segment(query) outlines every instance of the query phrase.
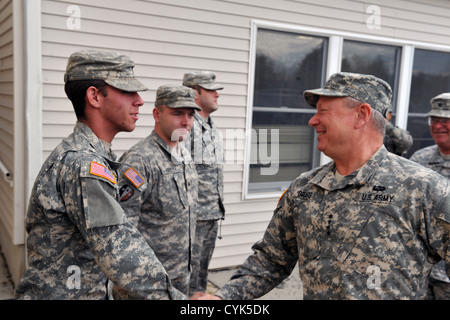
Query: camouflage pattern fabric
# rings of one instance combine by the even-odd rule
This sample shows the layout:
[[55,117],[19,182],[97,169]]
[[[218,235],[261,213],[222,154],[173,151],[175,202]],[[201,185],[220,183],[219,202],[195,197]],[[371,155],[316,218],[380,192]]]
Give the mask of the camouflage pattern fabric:
[[439,117],[446,118],[450,118],[450,93],[443,93],[435,97],[430,100],[431,107],[431,111],[426,115],[429,116]]
[[392,89],[388,83],[383,80],[371,75],[341,72],[333,74],[326,82],[323,88],[304,91],[304,98],[309,105],[316,107],[316,104],[320,96],[339,97],[351,97],[362,102],[367,103],[374,109],[380,112],[385,118],[391,108]]
[[223,86],[215,82],[216,78],[216,74],[210,71],[201,71],[199,72],[194,72],[186,73],[183,78],[183,85],[188,87],[199,86],[207,90],[222,90]]
[[65,83],[69,81],[86,80],[103,80],[109,85],[120,90],[131,92],[145,91],[149,89],[136,78],[133,70],[135,65],[131,58],[125,55],[110,51],[98,50],[83,50],[73,53],[70,57],[66,68],[66,72],[64,78]]
[[409,149],[413,143],[413,139],[409,132],[393,125],[393,124],[387,122],[386,129],[384,140],[384,144],[388,151],[393,153],[397,155],[404,156]]
[[155,107],[165,105],[172,109],[183,108],[191,108],[197,110],[202,110],[195,102],[195,98],[196,94],[194,90],[190,88],[183,86],[169,84],[158,87],[156,96]]
[[[437,145],[433,145],[417,151],[412,155],[410,159],[418,163],[439,173],[448,179],[450,179],[450,159],[445,159],[440,153]],[[442,261],[433,268],[430,277],[430,281],[428,299],[450,300],[450,280],[446,273],[444,260]]]
[[199,184],[199,191],[197,213],[197,220],[215,220],[224,218],[225,210],[223,203],[224,199],[223,180],[223,164],[224,160],[223,147],[223,138],[221,132],[210,118],[206,121],[197,112],[194,117],[193,127],[190,134],[191,140],[185,145],[191,152],[191,156],[194,162],[198,174]]
[[284,280],[292,271],[297,261],[304,292],[304,299],[425,299],[427,292],[427,277],[433,265],[442,259],[450,262],[449,237],[450,205],[448,180],[431,170],[388,152],[384,146],[361,168],[338,182],[335,177],[336,164],[332,162],[301,175],[291,185],[281,198],[262,240],[253,245],[254,252],[235,273],[227,284],[215,294],[225,299],[252,299],[262,296]]
[[189,293],[190,265],[193,239],[195,235],[196,207],[198,187],[197,174],[189,153],[180,142],[178,145],[181,151],[180,156],[170,147],[153,131],[149,136],[136,144],[127,152],[123,154],[120,160],[123,164],[120,169],[120,193],[121,197],[120,203],[129,218],[142,234],[168,273],[173,286],[185,294]]
[[223,201],[224,197],[223,182],[223,139],[220,131],[210,118],[206,120],[196,113],[193,126],[191,133],[190,145],[186,144],[187,148],[191,150],[191,154],[195,164],[198,177],[198,196],[197,217],[196,238],[193,249],[191,285],[191,293],[206,290],[208,269],[215,246],[218,230],[218,224],[217,220],[224,219],[225,211]]
[[208,281],[208,271],[210,263],[214,250],[218,233],[218,220],[197,220],[195,239],[193,246],[193,250],[191,263],[192,269],[191,275],[189,296],[192,296],[196,292],[206,292]]
[[107,286],[108,279],[121,288],[125,296],[130,299],[187,299],[184,295],[172,287],[168,275],[145,240],[127,220],[123,210],[118,203],[117,169],[119,165],[110,149],[110,145],[100,139],[84,124],[77,122],[73,133],[61,142],[44,163],[33,188],[26,218],[28,261],[30,266],[16,288],[17,299],[107,299],[109,294]]
[[411,156],[410,160],[418,163],[439,173],[448,179],[450,179],[450,160],[444,159],[440,153],[437,145],[433,145],[428,147],[421,149],[417,151]]

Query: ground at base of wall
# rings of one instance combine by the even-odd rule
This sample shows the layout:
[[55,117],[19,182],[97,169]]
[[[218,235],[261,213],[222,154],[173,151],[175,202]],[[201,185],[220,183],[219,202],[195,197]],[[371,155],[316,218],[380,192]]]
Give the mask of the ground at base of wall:
[[6,261],[2,253],[1,252],[1,247],[0,249],[0,300],[6,300],[13,299],[14,293],[14,291],[10,273],[9,272],[8,268],[5,261]]

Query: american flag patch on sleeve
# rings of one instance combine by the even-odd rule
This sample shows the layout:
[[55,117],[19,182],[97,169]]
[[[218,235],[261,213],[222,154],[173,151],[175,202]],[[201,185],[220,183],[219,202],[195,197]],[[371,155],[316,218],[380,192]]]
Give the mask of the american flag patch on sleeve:
[[90,173],[93,175],[95,175],[106,179],[110,181],[114,184],[116,184],[116,179],[112,172],[109,169],[102,165],[92,160],[90,168]]
[[124,174],[125,177],[137,188],[139,188],[144,182],[144,180],[135,169],[130,167]]

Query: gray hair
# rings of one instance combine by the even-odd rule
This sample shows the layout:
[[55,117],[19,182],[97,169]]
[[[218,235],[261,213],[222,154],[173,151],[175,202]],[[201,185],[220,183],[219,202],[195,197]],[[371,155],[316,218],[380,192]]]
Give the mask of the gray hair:
[[[386,128],[386,119],[382,114],[382,113],[375,109],[371,107],[372,111],[371,116],[371,121],[374,126],[377,130],[378,132],[384,136]],[[345,106],[351,109],[356,107],[364,103],[360,101],[351,97],[346,97],[345,96],[344,101]]]

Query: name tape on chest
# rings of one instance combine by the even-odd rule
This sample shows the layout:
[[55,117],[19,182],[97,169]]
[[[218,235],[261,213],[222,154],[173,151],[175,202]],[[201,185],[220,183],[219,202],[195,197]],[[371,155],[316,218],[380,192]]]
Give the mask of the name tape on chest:
[[144,180],[135,169],[130,167],[124,174],[125,177],[137,188],[139,188],[144,182]]
[[[376,192],[368,192],[356,195],[358,196],[354,199],[358,201],[378,202],[382,202],[389,203],[393,202],[395,196],[387,193],[383,193],[381,192],[386,190],[386,187],[382,186],[376,186],[372,188],[374,189],[372,190]],[[300,199],[305,200],[309,200],[313,198],[314,193],[309,191],[298,191],[296,196]]]
[[116,184],[116,179],[113,173],[106,167],[105,166],[94,161],[92,161],[91,164],[90,169],[90,173],[93,175],[98,176],[104,178],[108,180],[114,184]]

